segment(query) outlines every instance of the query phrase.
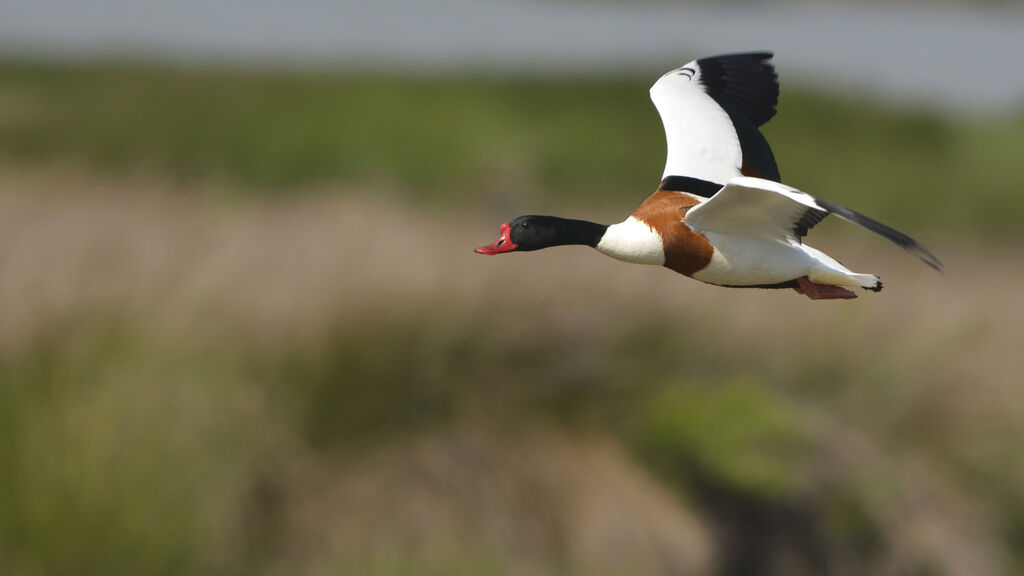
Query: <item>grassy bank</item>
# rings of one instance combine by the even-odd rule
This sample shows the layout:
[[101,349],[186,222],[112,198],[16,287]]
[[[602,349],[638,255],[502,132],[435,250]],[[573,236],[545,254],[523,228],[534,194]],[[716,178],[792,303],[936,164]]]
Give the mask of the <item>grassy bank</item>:
[[728,290],[704,286],[658,268],[630,267],[573,247],[520,257],[484,258],[468,249],[494,231],[477,213],[426,210],[360,196],[300,194],[294,202],[230,204],[160,183],[63,175],[5,178],[0,203],[0,440],[0,565],[6,573],[252,573],[475,574],[898,573],[997,574],[1016,566],[1024,474],[1014,453],[1024,437],[1016,356],[1024,308],[1017,287],[1024,275],[1013,256],[936,245],[952,271],[941,277],[895,249],[831,241],[828,251],[886,278],[886,290],[851,302],[810,302],[791,291]]
[[[245,186],[245,194],[287,195],[298,185],[364,185],[414,200],[441,204],[549,207],[584,202],[630,208],[656,186],[662,168],[664,144],[660,122],[646,95],[651,79],[558,81],[517,78],[418,79],[320,74],[149,69],[126,67],[73,67],[0,63],[0,160],[9,167],[83,166],[106,174],[146,174],[185,183],[219,180]],[[1024,217],[1023,179],[1015,168],[1024,151],[1024,117],[984,120],[942,118],[925,112],[888,110],[854,98],[844,101],[821,98],[788,84],[783,62],[780,113],[766,128],[786,182],[907,226],[1015,236]]]

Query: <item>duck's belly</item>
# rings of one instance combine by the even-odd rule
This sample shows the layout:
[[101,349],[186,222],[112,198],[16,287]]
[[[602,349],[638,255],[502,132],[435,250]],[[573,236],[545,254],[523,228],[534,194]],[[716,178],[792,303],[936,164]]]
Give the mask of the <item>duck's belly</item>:
[[707,233],[705,235],[714,247],[714,252],[710,261],[706,266],[690,275],[695,279],[708,283],[731,286],[768,285],[790,281],[807,274],[815,266],[816,261],[810,253],[804,250],[802,245],[796,245],[777,241],[735,237],[723,234]]

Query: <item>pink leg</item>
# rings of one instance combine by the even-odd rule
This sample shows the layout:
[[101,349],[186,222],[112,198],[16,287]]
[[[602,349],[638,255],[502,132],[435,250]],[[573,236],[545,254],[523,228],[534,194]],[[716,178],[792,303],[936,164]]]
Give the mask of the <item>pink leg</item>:
[[810,281],[807,276],[797,278],[798,287],[793,287],[798,293],[806,295],[812,300],[825,299],[852,299],[858,297],[855,293],[845,288],[839,286],[816,284]]

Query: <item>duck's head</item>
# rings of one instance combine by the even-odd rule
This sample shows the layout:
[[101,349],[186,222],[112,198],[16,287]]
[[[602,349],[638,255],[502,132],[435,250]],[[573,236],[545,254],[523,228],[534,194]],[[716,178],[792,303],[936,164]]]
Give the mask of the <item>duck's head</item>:
[[501,225],[499,238],[494,243],[476,248],[475,252],[482,254],[491,255],[515,251],[531,251],[558,245],[574,243],[573,223],[578,222],[550,216],[524,215]]

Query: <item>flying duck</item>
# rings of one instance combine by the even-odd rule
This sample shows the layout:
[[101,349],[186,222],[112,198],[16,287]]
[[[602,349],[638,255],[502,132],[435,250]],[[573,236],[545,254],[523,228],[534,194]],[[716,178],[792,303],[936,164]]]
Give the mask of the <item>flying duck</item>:
[[667,159],[660,186],[625,221],[610,225],[548,216],[524,215],[501,225],[499,240],[474,250],[489,255],[518,251],[531,251],[558,245],[587,245],[611,257],[628,262],[660,265],[702,282],[729,287],[790,288],[813,299],[849,299],[857,296],[849,287],[880,291],[883,285],[877,276],[852,272],[830,256],[803,243],[806,232],[830,214],[866,228],[904,248],[938,271],[942,266],[938,259],[914,239],[865,215],[782,184],[775,158],[759,127],[775,116],[779,87],[770,52],[713,56],[696,60],[663,75],[649,91],[662,120],[667,138]]

